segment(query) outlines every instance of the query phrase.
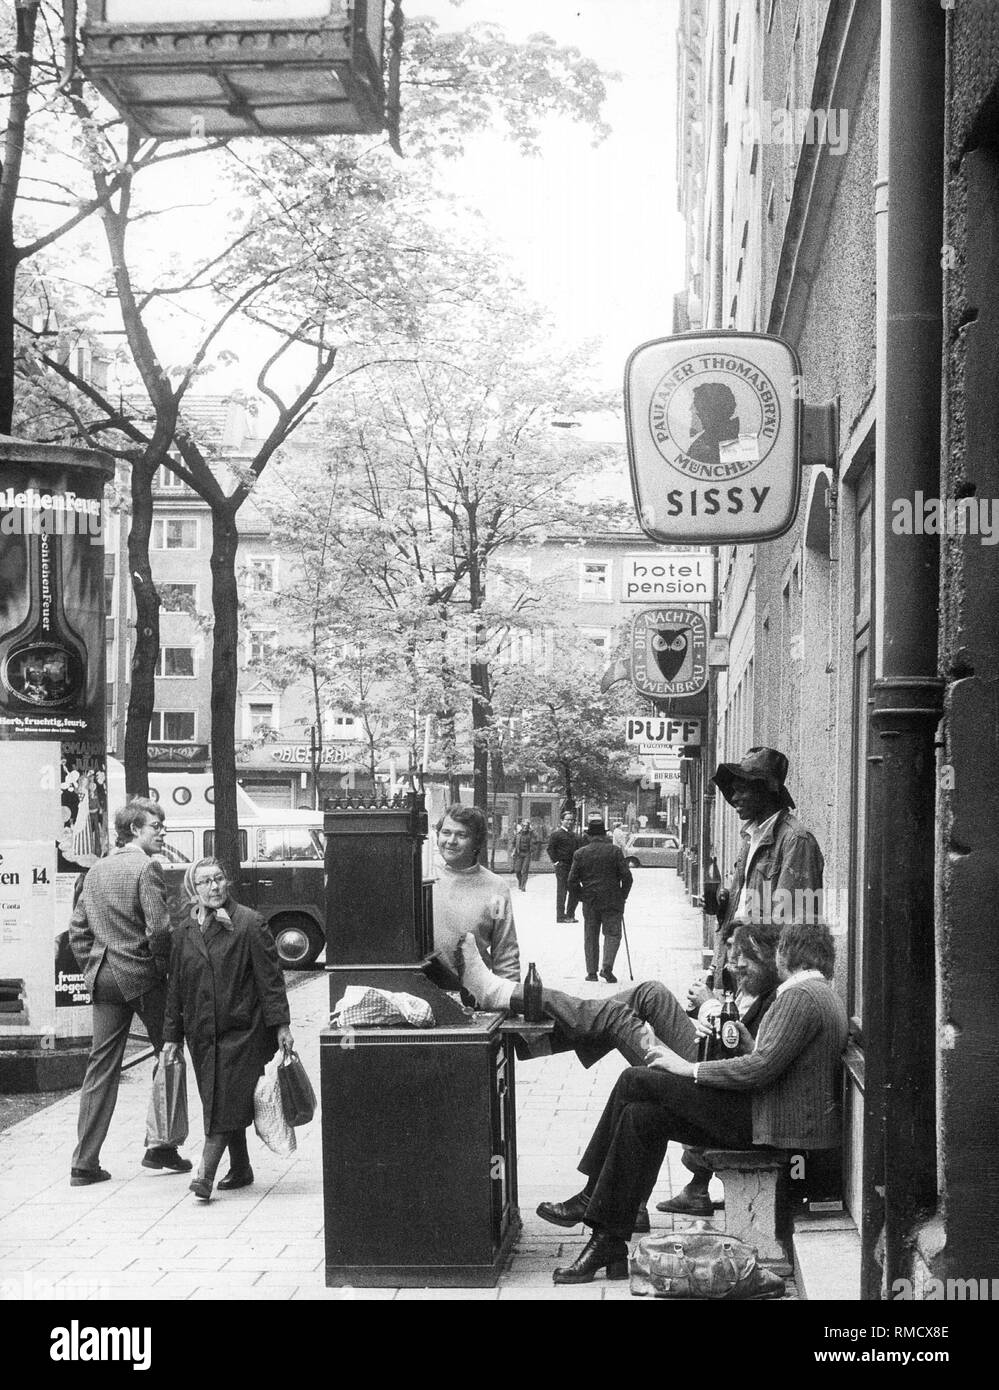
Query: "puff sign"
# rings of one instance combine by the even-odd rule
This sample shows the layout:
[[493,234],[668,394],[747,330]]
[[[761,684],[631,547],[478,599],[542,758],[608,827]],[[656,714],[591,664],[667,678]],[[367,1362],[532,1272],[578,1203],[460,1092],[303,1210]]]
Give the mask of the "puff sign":
[[629,356],[625,376],[625,408],[633,495],[640,525],[649,538],[668,544],[751,542],[775,538],[790,529],[797,512],[800,488],[801,371],[795,350],[783,340],[767,335],[714,331],[654,340],[639,347]]

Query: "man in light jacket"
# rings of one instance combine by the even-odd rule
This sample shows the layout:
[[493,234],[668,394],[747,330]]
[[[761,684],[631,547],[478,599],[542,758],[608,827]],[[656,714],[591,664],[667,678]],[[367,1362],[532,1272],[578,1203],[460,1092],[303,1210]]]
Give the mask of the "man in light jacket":
[[[77,1146],[72,1159],[71,1185],[82,1186],[109,1180],[110,1173],[99,1165],[100,1153],[116,1104],[121,1069],[133,1016],[140,1016],[156,1054],[162,1049],[167,974],[170,946],[170,923],[163,876],[153,856],[163,849],[164,814],[156,802],[136,797],[115,813],[116,849],[89,869],[71,919],[68,939],[92,998],[93,1042],[80,1095]],[[173,1148],[157,1145],[148,1138],[143,1167],[178,1172],[190,1171],[192,1164]]]

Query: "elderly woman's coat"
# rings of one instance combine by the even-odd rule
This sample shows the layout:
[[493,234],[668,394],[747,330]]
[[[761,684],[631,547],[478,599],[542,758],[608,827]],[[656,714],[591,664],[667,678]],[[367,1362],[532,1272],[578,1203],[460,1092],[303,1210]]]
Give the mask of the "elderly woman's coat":
[[165,1041],[188,1044],[203,1105],[205,1134],[244,1128],[253,1121],[253,1087],[277,1048],[276,1028],[291,1021],[277,949],[262,917],[229,899],[224,906],[232,920],[231,927],[211,913],[204,930],[190,917],[174,929],[164,1030]]

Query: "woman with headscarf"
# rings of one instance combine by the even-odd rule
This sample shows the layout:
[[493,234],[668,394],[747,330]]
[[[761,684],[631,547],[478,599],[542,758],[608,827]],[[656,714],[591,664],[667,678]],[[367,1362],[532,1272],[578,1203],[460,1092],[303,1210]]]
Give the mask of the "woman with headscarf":
[[190,1188],[202,1202],[210,1200],[216,1170],[226,1147],[230,1155],[230,1170],[218,1184],[220,1191],[241,1188],[254,1182],[246,1145],[246,1127],[252,1122],[254,1085],[278,1047],[289,1053],[293,1050],[288,1001],[276,948],[262,917],[237,903],[231,896],[227,872],[216,858],[204,858],[190,865],[184,877],[184,893],[190,908],[189,916],[173,933],[162,1058],[166,1063],[187,1040],[204,1112],[205,1146],[200,1166]]

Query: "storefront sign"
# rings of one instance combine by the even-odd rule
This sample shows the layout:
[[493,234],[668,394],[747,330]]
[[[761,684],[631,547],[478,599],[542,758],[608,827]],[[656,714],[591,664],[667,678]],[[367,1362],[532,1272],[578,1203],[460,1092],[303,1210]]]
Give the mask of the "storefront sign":
[[644,532],[657,542],[677,544],[749,542],[775,538],[790,528],[797,512],[800,488],[799,458],[801,371],[795,350],[782,340],[768,335],[717,331],[654,340],[636,349],[626,363],[625,410],[632,484],[637,516]]
[[688,607],[662,607],[641,611],[633,619],[631,647],[632,682],[638,693],[654,698],[693,695],[704,689],[708,678],[707,651],[707,628],[703,613]]
[[624,557],[621,599],[627,603],[681,602],[706,603],[715,598],[714,557],[708,552],[677,552],[666,555],[637,555]]
[[661,748],[676,745],[687,747],[701,746],[701,719],[675,719],[658,716],[634,716],[626,720],[625,731],[625,742],[630,745],[652,746]]

